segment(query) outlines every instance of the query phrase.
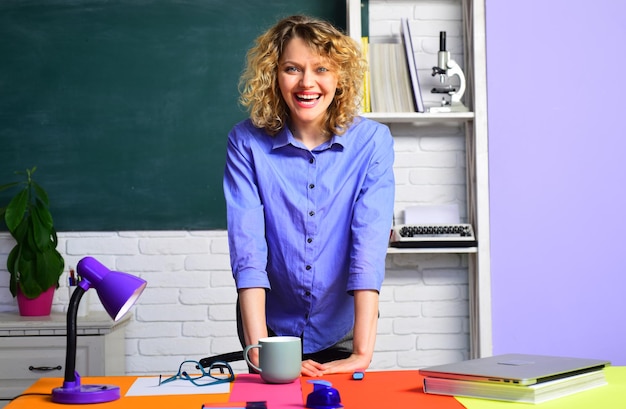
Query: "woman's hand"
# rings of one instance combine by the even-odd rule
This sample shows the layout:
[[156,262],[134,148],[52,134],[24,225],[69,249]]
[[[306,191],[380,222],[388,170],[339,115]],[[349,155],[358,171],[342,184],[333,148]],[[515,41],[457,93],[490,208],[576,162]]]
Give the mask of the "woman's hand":
[[321,364],[315,361],[311,360],[306,360],[302,362],[301,371],[301,375],[306,376],[315,377],[319,377],[324,375],[324,370],[325,364]]
[[342,373],[352,373],[356,371],[363,371],[369,366],[370,362],[369,356],[360,356],[356,354],[353,354],[347,358],[329,362],[324,364],[321,364],[312,360],[307,360],[302,362],[301,374],[305,376],[315,377],[319,377],[324,375]]
[[303,361],[302,365],[301,374],[307,376],[317,377],[328,374],[343,373],[351,373],[355,371],[363,371],[369,367],[373,355],[376,336],[376,332],[378,319],[378,309],[379,295],[377,291],[371,290],[354,290],[355,314],[354,339],[353,342],[353,353],[347,358],[321,364],[312,360]]

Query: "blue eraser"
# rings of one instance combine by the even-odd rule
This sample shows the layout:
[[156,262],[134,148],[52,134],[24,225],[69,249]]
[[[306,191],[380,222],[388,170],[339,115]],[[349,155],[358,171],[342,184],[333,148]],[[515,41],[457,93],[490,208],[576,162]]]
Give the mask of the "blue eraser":
[[355,380],[362,380],[364,377],[364,372],[360,371],[355,371],[352,375],[352,379]]

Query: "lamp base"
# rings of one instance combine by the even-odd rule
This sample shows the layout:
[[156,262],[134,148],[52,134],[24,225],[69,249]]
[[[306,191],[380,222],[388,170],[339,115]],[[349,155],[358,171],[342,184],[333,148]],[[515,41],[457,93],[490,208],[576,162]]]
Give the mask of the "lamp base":
[[77,385],[77,387],[60,387],[52,389],[52,401],[56,403],[67,404],[87,404],[108,402],[116,400],[120,398],[120,387],[113,385]]

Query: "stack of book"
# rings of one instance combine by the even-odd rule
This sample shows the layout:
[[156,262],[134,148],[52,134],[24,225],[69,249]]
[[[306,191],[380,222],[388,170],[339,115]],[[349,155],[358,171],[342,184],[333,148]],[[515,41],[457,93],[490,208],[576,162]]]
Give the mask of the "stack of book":
[[365,112],[424,112],[424,106],[421,94],[413,44],[408,19],[403,17],[400,42],[388,43],[369,42],[367,38],[363,38],[362,45],[363,54],[368,61],[369,69],[365,77],[363,106]]
[[550,381],[526,386],[506,383],[485,382],[428,377],[424,377],[424,392],[434,394],[460,396],[506,401],[530,403],[537,404],[583,391],[607,384],[603,370],[590,372]]
[[413,102],[409,91],[410,85],[406,58],[402,44],[396,43],[370,43],[369,54],[371,63],[370,68],[370,74],[371,86],[370,90],[371,102],[371,109],[375,112],[414,112]]

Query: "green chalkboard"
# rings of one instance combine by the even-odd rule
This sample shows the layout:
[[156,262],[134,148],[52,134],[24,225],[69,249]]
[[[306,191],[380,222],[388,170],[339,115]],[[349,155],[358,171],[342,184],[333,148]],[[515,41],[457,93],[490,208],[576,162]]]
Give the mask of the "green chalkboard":
[[[22,0],[0,2],[0,185],[14,180],[14,171],[37,166],[36,180],[48,190],[57,231],[179,230],[221,229],[226,227],[222,181],[227,133],[234,124],[247,116],[237,102],[237,82],[243,67],[246,52],[258,35],[282,17],[297,13],[306,13],[328,19],[340,27],[345,27],[346,2],[334,0],[235,0],[139,1]],[[0,205],[6,204],[7,192],[0,192]]]

